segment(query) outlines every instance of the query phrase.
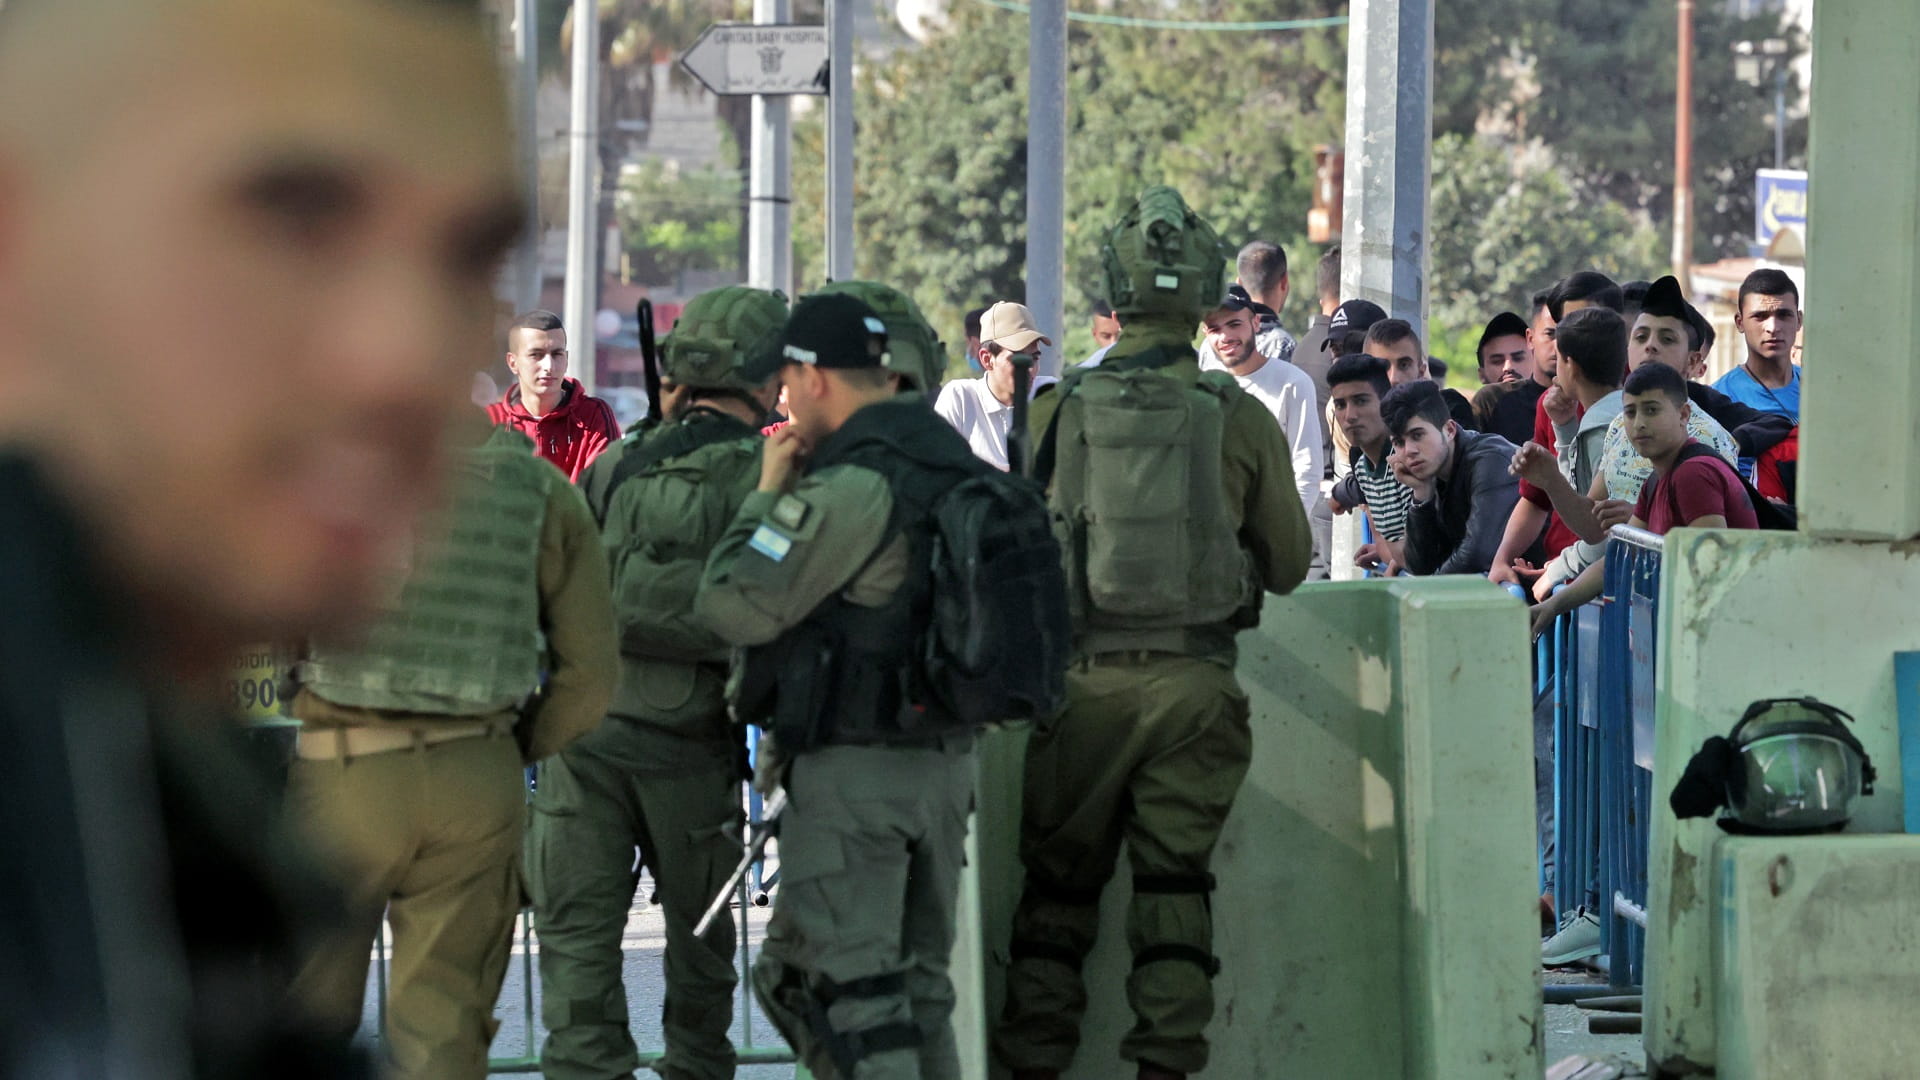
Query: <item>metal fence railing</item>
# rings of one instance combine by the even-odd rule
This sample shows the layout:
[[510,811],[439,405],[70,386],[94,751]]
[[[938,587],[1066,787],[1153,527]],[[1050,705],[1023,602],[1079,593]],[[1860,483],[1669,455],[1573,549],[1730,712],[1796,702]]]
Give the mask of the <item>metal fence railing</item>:
[[1562,919],[1583,906],[1600,922],[1602,954],[1612,987],[1640,986],[1644,970],[1648,851],[1652,788],[1655,659],[1662,537],[1621,525],[1613,530],[1607,545],[1605,591],[1599,600],[1561,616],[1537,644],[1538,693],[1552,687],[1554,724],[1555,904]]
[[1601,741],[1599,783],[1602,808],[1600,880],[1602,947],[1611,960],[1610,980],[1615,986],[1641,986],[1645,960],[1645,911],[1648,899],[1649,828],[1652,805],[1658,598],[1662,565],[1662,537],[1623,526],[1615,529],[1607,546],[1605,594],[1601,612],[1599,702]]

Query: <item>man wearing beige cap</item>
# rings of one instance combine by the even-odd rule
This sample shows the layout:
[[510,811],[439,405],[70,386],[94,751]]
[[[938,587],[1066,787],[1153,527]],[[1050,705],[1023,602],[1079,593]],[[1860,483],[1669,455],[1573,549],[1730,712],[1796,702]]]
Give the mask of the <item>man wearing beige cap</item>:
[[[935,410],[968,441],[976,456],[1004,471],[1009,468],[1007,440],[1013,416],[1015,357],[1037,360],[1041,346],[1054,343],[1037,328],[1031,311],[1022,304],[1004,301],[992,305],[982,317],[979,354],[976,358],[984,372],[980,377],[949,382],[941,391]],[[1036,375],[1029,391],[1030,395],[1056,379]]]

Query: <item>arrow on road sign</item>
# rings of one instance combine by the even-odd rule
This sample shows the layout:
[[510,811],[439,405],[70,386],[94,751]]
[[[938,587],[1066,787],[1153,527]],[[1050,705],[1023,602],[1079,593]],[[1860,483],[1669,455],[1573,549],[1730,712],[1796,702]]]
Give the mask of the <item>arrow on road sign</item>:
[[822,25],[717,23],[708,26],[680,59],[682,66],[716,95],[826,94],[828,48],[826,28]]

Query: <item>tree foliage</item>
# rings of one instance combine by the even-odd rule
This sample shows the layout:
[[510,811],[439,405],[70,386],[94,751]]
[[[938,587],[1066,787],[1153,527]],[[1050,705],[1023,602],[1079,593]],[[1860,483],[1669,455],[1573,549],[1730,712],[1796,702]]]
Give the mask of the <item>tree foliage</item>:
[[1530,293],[1578,269],[1598,269],[1621,281],[1650,278],[1666,271],[1661,236],[1618,203],[1582,194],[1537,148],[1516,157],[1485,142],[1447,134],[1434,143],[1429,219],[1431,236],[1429,317],[1434,336],[1430,349],[1455,368],[1474,369],[1479,333],[1492,314],[1505,309],[1529,318]]
[[[1439,6],[1436,12],[1434,134],[1476,135],[1490,130],[1514,143],[1538,142],[1550,149],[1575,187],[1643,213],[1664,232],[1671,224],[1678,55],[1676,9],[1671,0],[1480,0]],[[1694,19],[1694,128],[1696,255],[1703,259],[1744,252],[1752,222],[1753,172],[1772,163],[1773,86],[1749,86],[1735,78],[1735,45],[1778,37],[1787,43],[1786,61],[1805,55],[1806,37],[1772,13],[1742,18],[1724,4],[1696,4]],[[1805,165],[1806,127],[1802,120],[1788,122],[1788,165]],[[1787,105],[1799,108],[1804,91],[1789,79]]]
[[[1101,294],[1097,238],[1138,190],[1155,183],[1173,183],[1234,245],[1256,237],[1275,239],[1298,251],[1310,195],[1313,146],[1337,140],[1342,121],[1343,33],[1181,33],[1073,24],[1070,33],[1066,249],[1069,353],[1083,350],[1087,314]],[[956,0],[949,28],[926,45],[861,70],[855,180],[857,271],[911,291],[950,342],[957,340],[963,311],[993,300],[1024,297],[1027,21],[1024,16],[964,0]],[[820,280],[821,132],[817,113],[801,124],[795,151],[796,271],[803,288]],[[1235,1],[1181,7],[1182,16],[1238,21],[1320,14],[1313,0],[1258,3]],[[1166,14],[1158,5],[1140,4],[1140,14]]]

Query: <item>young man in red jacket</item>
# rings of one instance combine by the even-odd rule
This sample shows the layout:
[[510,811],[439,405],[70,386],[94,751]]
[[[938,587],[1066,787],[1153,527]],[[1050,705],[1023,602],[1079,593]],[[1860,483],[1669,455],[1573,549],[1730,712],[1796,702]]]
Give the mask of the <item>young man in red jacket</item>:
[[517,380],[500,401],[488,406],[488,417],[494,424],[510,426],[534,440],[536,454],[552,463],[574,481],[604,449],[622,437],[614,412],[606,402],[588,395],[580,381],[566,377],[568,358],[566,333],[557,314],[538,309],[521,316],[507,330],[508,353],[505,361]]

